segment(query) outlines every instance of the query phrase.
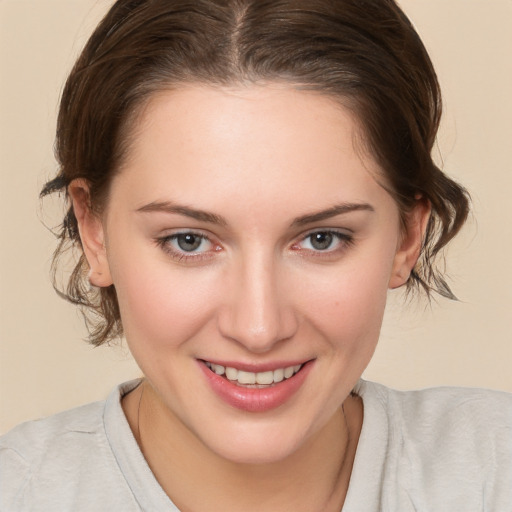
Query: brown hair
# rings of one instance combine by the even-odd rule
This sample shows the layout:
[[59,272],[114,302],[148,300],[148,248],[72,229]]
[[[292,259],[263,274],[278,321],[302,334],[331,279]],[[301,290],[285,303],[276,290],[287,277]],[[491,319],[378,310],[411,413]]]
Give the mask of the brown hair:
[[[382,169],[403,217],[414,205],[419,195],[430,202],[432,209],[420,258],[407,283],[409,289],[419,285],[428,293],[435,291],[446,297],[455,298],[445,280],[434,264],[435,257],[460,229],[468,214],[468,195],[464,189],[446,176],[433,162],[431,155],[441,115],[440,90],[434,69],[422,42],[408,19],[393,0],[117,0],[90,38],[66,82],[58,116],[56,153],[60,168],[57,177],[46,184],[40,195],[66,190],[72,179],[85,178],[90,186],[91,207],[100,213],[108,194],[109,185],[129,144],[130,125],[137,117],[137,113],[153,93],[186,83],[200,83],[221,86],[278,81],[333,96],[354,111],[363,128],[365,144]],[[96,346],[123,333],[115,286],[90,291],[87,281],[87,263],[83,255],[74,211],[70,206],[59,234],[60,243],[54,256],[54,273],[60,257],[68,246],[77,247],[81,255],[62,295],[72,302],[82,306],[90,327],[90,341]]]

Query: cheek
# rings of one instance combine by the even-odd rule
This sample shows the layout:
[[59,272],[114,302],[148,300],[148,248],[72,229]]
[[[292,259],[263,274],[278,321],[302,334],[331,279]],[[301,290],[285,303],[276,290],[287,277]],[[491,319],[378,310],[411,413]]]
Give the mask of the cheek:
[[341,348],[346,355],[355,352],[362,352],[366,347],[372,354],[378,340],[384,312],[393,253],[387,250],[386,254],[370,253],[366,257],[360,255],[352,260],[345,262],[336,269],[328,268],[320,272],[301,274],[301,310],[306,311],[310,322],[330,340],[337,349]]
[[[212,319],[214,298],[212,292],[215,288],[212,278],[205,273],[191,271],[187,269],[177,269],[163,258],[139,258],[131,252],[131,257],[112,258],[115,262],[112,274],[117,293],[121,316],[127,341],[135,357],[144,349],[144,357],[151,357],[151,351],[157,359],[158,353],[169,348],[178,348],[182,343],[191,338]],[[121,256],[128,253],[120,251]],[[142,264],[146,260],[148,265]]]

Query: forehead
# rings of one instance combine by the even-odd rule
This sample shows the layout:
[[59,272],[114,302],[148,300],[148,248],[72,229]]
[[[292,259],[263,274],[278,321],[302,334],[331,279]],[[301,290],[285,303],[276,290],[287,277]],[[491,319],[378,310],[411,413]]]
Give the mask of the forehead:
[[226,198],[242,197],[245,205],[260,202],[264,198],[270,201],[284,200],[283,194],[295,194],[315,207],[317,202],[330,202],[368,200],[375,194],[384,192],[374,178],[381,173],[376,163],[360,149],[360,127],[353,114],[339,103],[324,95],[277,84],[231,88],[216,88],[204,86],[188,86],[155,94],[147,103],[134,124],[130,146],[116,179],[136,201],[145,202],[167,196],[206,201],[209,207],[221,206]]

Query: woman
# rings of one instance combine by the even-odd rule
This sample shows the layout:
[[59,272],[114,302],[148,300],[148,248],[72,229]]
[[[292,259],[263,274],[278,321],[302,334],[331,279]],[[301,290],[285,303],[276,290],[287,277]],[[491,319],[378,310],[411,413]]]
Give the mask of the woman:
[[392,1],[117,1],[88,42],[65,86],[59,117],[56,148],[62,169],[42,192],[66,191],[71,205],[63,225],[61,251],[71,242],[83,254],[70,280],[66,297],[88,310],[92,341],[96,346],[123,333],[145,379],[121,385],[104,404],[94,404],[17,428],[2,439],[2,507],[8,510],[292,510],[296,511],[407,510],[506,510],[511,504],[512,464],[510,434],[512,399],[504,393],[447,389],[402,394],[359,379],[377,344],[388,289],[406,286],[454,298],[433,260],[463,225],[469,208],[465,191],[437,168],[430,157],[441,113],[438,84],[426,51],[405,15]]

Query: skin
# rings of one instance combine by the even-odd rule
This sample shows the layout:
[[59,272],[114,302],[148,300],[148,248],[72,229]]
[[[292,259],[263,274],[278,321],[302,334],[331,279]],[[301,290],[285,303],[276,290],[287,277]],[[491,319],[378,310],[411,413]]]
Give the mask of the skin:
[[[360,126],[348,111],[325,96],[276,84],[227,89],[191,86],[154,95],[137,121],[132,144],[112,185],[104,214],[98,218],[88,208],[88,186],[82,179],[71,183],[70,191],[94,285],[115,284],[128,346],[147,380],[123,400],[124,411],[154,475],[181,510],[199,511],[213,503],[221,510],[340,510],[347,490],[363,416],[361,401],[349,395],[373,355],[378,340],[388,289],[404,285],[418,257],[429,208],[421,199],[409,216],[405,232],[400,226],[397,204],[375,178],[382,175],[375,161],[355,146]],[[284,404],[267,412],[249,413],[226,404],[210,388],[199,369],[197,359],[261,363],[296,360],[314,362],[302,387]],[[205,237],[197,250],[186,254],[170,236],[189,231]],[[312,245],[311,232],[339,232],[327,250]],[[340,205],[359,205],[358,209],[314,220],[312,215]],[[177,205],[211,213],[214,218],[193,218],[182,210],[169,210]]]

